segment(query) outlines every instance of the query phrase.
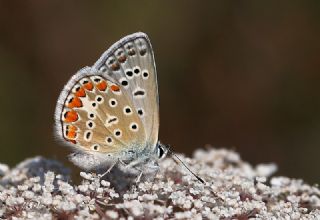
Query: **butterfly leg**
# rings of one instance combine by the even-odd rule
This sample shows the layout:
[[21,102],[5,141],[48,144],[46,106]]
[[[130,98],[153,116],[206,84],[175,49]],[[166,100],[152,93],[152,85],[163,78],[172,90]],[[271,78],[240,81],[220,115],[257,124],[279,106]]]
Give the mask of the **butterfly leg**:
[[128,164],[124,162],[121,160],[118,161],[123,165],[125,169],[133,169],[139,172],[139,175],[136,177],[135,182],[138,183],[139,183],[143,174],[143,173],[144,172],[139,169],[133,166],[136,166],[134,165],[141,163],[139,162],[132,162]]
[[110,172],[113,168],[119,161],[119,160],[115,161],[108,169],[108,170],[98,177],[100,177],[101,178],[107,174],[110,173]]
[[141,179],[143,172],[144,171],[140,171],[140,173],[137,177],[135,181],[137,183],[139,183]]

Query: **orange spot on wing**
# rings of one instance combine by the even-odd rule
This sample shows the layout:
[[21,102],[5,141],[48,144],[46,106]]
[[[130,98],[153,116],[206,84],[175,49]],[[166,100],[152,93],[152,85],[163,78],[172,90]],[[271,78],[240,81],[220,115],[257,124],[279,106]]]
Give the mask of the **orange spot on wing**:
[[84,84],[84,88],[90,91],[92,91],[93,87],[93,84],[90,82],[88,82]]
[[76,136],[76,132],[74,131],[68,131],[67,133],[67,137],[70,139],[74,139]]
[[115,85],[111,85],[111,90],[114,91],[119,91],[120,90],[119,86]]
[[70,129],[66,131],[67,138],[70,139],[74,139],[76,137],[76,133],[77,134],[75,129],[71,128]]
[[76,126],[72,125],[67,125],[67,130],[70,131],[77,131],[78,129]]
[[70,108],[78,107],[82,107],[83,105],[81,99],[76,96],[72,98],[69,103],[68,106]]
[[95,86],[101,91],[105,91],[107,87],[107,82],[105,81],[103,81],[99,83]]
[[77,121],[79,117],[76,111],[72,110],[67,112],[66,112],[64,116],[65,118],[65,122],[73,122]]
[[79,90],[75,92],[75,96],[80,97],[85,97],[86,95],[84,88],[80,87],[82,88],[79,88]]

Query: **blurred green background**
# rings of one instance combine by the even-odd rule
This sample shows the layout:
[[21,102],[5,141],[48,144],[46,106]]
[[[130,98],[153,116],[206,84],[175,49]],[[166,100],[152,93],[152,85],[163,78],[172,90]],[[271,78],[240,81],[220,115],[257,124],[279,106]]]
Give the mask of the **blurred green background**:
[[0,65],[1,69],[0,92],[1,102],[0,117],[0,162],[13,165],[27,157],[38,155],[59,159],[65,162],[69,150],[55,141],[53,133],[53,116],[57,98],[66,81],[82,67],[92,65],[105,49],[125,35],[138,31],[146,32],[151,39],[155,53],[158,73],[161,117],[160,141],[173,145],[175,150],[190,155],[197,148],[210,144],[215,147],[224,147],[237,150],[243,158],[253,164],[268,162],[276,162],[280,168],[278,174],[304,179],[311,183],[320,182],[319,168],[320,138],[320,1],[142,1],[39,1],[0,1]]

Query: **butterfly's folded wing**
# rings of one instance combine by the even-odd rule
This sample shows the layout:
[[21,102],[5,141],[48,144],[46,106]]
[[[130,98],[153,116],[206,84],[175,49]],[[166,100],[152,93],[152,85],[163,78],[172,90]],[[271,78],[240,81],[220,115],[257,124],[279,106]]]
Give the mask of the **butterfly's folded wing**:
[[142,33],[138,33],[128,36],[122,39],[105,52],[92,68],[84,68],[71,78],[61,93],[57,104],[55,116],[56,125],[58,136],[67,142],[71,146],[78,150],[111,154],[120,152],[132,147],[155,147],[158,138],[159,118],[159,114],[156,73],[152,49],[149,41],[146,35]]

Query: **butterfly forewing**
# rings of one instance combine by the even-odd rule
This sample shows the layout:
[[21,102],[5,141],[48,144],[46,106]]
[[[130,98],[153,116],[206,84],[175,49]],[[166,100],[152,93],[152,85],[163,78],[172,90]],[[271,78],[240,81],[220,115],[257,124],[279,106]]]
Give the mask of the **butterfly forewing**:
[[94,151],[105,153],[119,153],[133,147],[142,148],[148,147],[155,148],[158,139],[159,119],[159,114],[156,73],[152,48],[150,43],[146,35],[142,33],[137,33],[128,36],[120,40],[107,50],[96,63],[93,67],[84,69],[80,71],[70,79],[60,96],[56,110],[56,125],[59,136],[77,149],[93,152]]
[[105,52],[93,67],[99,71],[113,78],[115,82],[122,86],[124,91],[128,97],[130,97],[145,129],[146,143],[150,146],[154,148],[158,140],[159,118],[158,90],[157,85],[156,70],[153,52],[149,39],[144,33],[137,33],[136,34],[130,35],[124,38],[112,46],[109,50]]

